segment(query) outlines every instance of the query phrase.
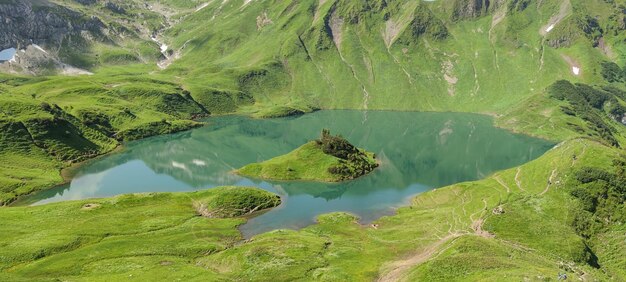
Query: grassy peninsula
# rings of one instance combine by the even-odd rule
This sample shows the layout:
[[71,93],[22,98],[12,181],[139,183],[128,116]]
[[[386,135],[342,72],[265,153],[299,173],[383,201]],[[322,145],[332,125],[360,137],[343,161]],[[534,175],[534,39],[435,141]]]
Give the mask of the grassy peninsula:
[[375,154],[358,148],[351,144],[341,136],[332,136],[328,130],[323,130],[320,139],[308,143],[285,155],[281,156],[259,163],[249,164],[238,170],[236,172],[241,175],[270,180],[304,180],[334,182],[338,182],[357,178],[373,171],[378,165],[375,159]]

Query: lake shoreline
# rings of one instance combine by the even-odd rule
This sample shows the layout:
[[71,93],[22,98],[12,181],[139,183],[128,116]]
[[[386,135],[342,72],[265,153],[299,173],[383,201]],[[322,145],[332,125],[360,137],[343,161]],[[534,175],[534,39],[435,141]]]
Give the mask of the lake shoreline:
[[[423,111],[385,110],[377,109],[359,110],[338,108],[336,109],[324,109],[306,113],[296,116],[261,118],[255,117],[249,113],[235,112],[231,113],[217,114],[195,120],[204,123],[199,127],[194,127],[178,132],[148,136],[131,142],[141,141],[153,138],[172,135],[189,131],[211,125],[210,120],[214,118],[230,116],[237,116],[257,120],[270,120],[295,119],[307,116],[322,111],[336,112],[347,111],[355,111],[365,113],[377,113],[381,112],[402,113],[425,113],[448,114],[466,114],[485,117],[489,118],[491,124],[494,128],[498,128],[512,133],[543,140],[555,144],[554,141],[530,134],[509,128],[498,126],[495,121],[499,116],[487,113],[466,112],[444,111]],[[54,185],[47,188],[34,191],[28,194],[20,195],[14,200],[6,204],[7,207],[32,205],[24,202],[24,200],[40,193],[54,189],[69,184],[76,176],[78,170],[87,165],[93,162],[106,157],[122,152],[128,143],[121,143],[112,150],[70,165],[59,170],[62,181]],[[290,183],[291,181],[287,180],[278,182]],[[330,184],[342,182],[327,182]],[[256,179],[259,180],[268,180],[266,179]]]

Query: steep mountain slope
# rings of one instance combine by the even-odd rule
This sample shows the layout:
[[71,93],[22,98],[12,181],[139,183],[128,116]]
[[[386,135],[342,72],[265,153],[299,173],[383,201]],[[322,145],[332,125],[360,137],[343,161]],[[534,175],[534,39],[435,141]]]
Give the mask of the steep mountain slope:
[[[607,26],[613,4],[595,0],[593,6],[585,1],[567,1],[564,16],[568,21],[552,20],[554,27],[546,35],[544,26],[561,13],[562,7],[556,1],[497,1],[489,5],[476,1],[448,1],[434,2],[412,1],[312,1],[253,1],[243,5],[240,1],[214,1],[165,33],[173,39],[172,49],[181,49],[183,56],[166,71],[174,75],[184,75],[184,82],[196,89],[191,93],[197,98],[207,91],[200,84],[224,90],[247,92],[250,83],[257,89],[253,95],[256,102],[269,107],[284,103],[325,108],[356,108],[410,110],[446,110],[492,112],[505,109],[542,90],[558,78],[590,82],[598,81],[599,62],[606,59],[601,50],[593,46],[601,35],[608,46],[619,45],[623,34],[601,33],[594,29],[587,30],[587,17],[598,18]],[[564,41],[555,48],[550,46],[555,37]]]
[[[1,163],[0,185],[1,189],[0,202],[5,203],[15,200],[17,196],[30,193],[34,190],[50,187],[63,181],[57,170],[73,163],[111,151],[122,142],[159,134],[169,133],[187,129],[200,125],[192,119],[209,115],[208,111],[193,100],[186,91],[174,84],[158,80],[131,76],[120,78],[124,75],[119,71],[112,81],[109,76],[97,74],[87,80],[60,77],[52,78],[0,77],[4,87],[0,94],[0,126],[5,129],[0,136],[0,156],[7,161]],[[120,83],[118,79],[124,79],[125,83]]]
[[14,57],[0,65],[0,70],[12,73],[35,74],[52,74],[59,73],[67,75],[90,74],[89,70],[101,65],[109,65],[154,62],[163,58],[158,45],[151,37],[166,24],[166,18],[160,14],[152,11],[142,4],[123,1],[62,1],[40,0],[34,1],[6,0],[0,2],[0,19],[3,23],[3,27],[0,31],[0,50],[11,48],[18,49]]
[[[270,117],[321,109],[417,110],[478,112],[493,115],[500,127],[563,142],[537,161],[470,183],[463,183],[421,195],[409,206],[369,227],[354,224],[355,218],[344,213],[321,216],[319,224],[300,231],[275,231],[238,245],[233,222],[221,232],[203,233],[197,240],[220,238],[219,251],[175,253],[187,274],[207,275],[221,279],[252,280],[262,277],[338,280],[357,277],[362,279],[451,280],[450,275],[462,273],[469,279],[543,279],[562,271],[584,279],[624,279],[624,167],[621,155],[625,139],[623,120],[626,112],[626,0],[490,0],[417,1],[399,0],[210,0],[202,1],[40,0],[34,1],[0,0],[0,20],[8,26],[0,31],[0,49],[15,47],[17,56],[0,64],[0,94],[0,195],[0,203],[6,204],[25,194],[62,182],[58,170],[71,164],[112,150],[124,141],[186,129],[200,125],[192,120],[212,114],[239,113]],[[107,233],[98,238],[73,234],[51,237],[44,233],[23,240],[35,247],[21,258],[19,266],[0,258],[0,278],[49,277],[50,273],[69,279],[100,276],[106,269],[112,279],[142,272],[108,268],[103,258],[125,266],[128,259],[153,267],[163,261],[137,252],[128,257],[108,256]],[[173,254],[160,249],[151,253],[171,258]],[[45,211],[49,206],[14,211]],[[131,245],[136,238],[114,238]],[[145,226],[155,224],[150,214]]]

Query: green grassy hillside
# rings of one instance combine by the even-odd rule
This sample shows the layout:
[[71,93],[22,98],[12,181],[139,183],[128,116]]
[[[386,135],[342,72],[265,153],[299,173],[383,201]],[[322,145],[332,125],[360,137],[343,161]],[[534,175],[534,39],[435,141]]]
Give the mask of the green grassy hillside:
[[[111,42],[87,42],[89,51],[62,46],[60,52],[97,60],[89,68],[96,75],[73,77],[29,77],[3,76],[0,100],[8,120],[57,117],[57,121],[30,123],[36,132],[47,126],[68,128],[65,139],[44,134],[35,136],[48,155],[42,158],[20,153],[20,157],[50,163],[49,159],[58,159],[53,169],[46,169],[45,177],[3,187],[3,201],[61,180],[54,171],[74,161],[109,151],[117,145],[117,140],[128,140],[190,128],[195,124],[188,120],[209,114],[239,112],[260,117],[292,115],[317,109],[367,109],[469,111],[496,115],[500,126],[553,140],[560,140],[581,134],[567,125],[572,119],[559,110],[560,102],[548,98],[545,89],[558,79],[567,79],[573,82],[604,83],[604,61],[617,61],[617,70],[624,64],[624,15],[619,13],[624,1],[496,1],[487,5],[468,0],[426,2],[414,1],[257,1],[245,2],[241,0],[200,2],[178,1],[120,1],[79,3],[59,0],[56,4],[97,18],[111,31],[116,26],[127,31],[123,44],[119,41],[124,32],[111,32]],[[169,47],[165,52],[168,58],[143,59],[131,45],[149,39],[154,34]],[[18,183],[22,175],[7,172],[6,182]],[[1,153],[16,155],[12,141]],[[140,48],[159,53],[157,44]]]
[[470,280],[553,280],[558,273],[567,273],[571,279],[582,278],[592,280],[623,279],[623,230],[621,223],[601,220],[591,236],[585,235],[576,224],[577,213],[585,212],[584,201],[573,196],[580,181],[571,177],[589,169],[617,174],[623,180],[623,165],[612,165],[610,160],[620,160],[619,151],[586,139],[574,139],[560,144],[540,158],[522,166],[501,172],[477,182],[462,183],[428,192],[414,198],[409,206],[399,209],[396,215],[381,218],[370,225],[359,225],[353,215],[336,213],[319,216],[317,224],[299,231],[277,230],[243,241],[235,227],[246,220],[230,217],[277,205],[277,197],[257,190],[224,188],[195,193],[130,195],[106,199],[59,203],[41,206],[0,209],[0,218],[4,218],[0,267],[0,276],[8,280],[57,278],[64,280],[88,280],[178,278],[189,280],[214,279],[263,281],[269,276],[274,280],[376,280],[386,281],[423,279],[431,281]]
[[104,153],[110,152],[122,142],[159,134],[171,133],[192,128],[201,124],[190,120],[208,115],[209,111],[193,100],[186,91],[174,84],[152,78],[133,76],[126,76],[127,82],[117,84],[120,74],[111,78],[107,73],[84,79],[57,77],[40,78],[4,76],[0,77],[6,92],[0,94],[0,126],[4,129],[1,134],[0,155],[8,161],[0,163],[2,173],[0,177],[0,203],[12,202],[18,196],[37,190],[48,188],[63,181],[58,171],[64,167]]
[[[561,8],[556,2],[528,1],[523,5],[515,1],[501,1],[482,13],[457,20],[454,15],[471,1],[454,1],[459,7],[451,7],[448,1],[427,2],[417,1],[311,1],[255,1],[245,6],[240,1],[212,2],[205,8],[185,18],[182,22],[166,32],[184,55],[166,71],[172,74],[185,74],[185,82],[191,84],[208,81],[222,89],[246,91],[250,84],[255,85],[254,97],[259,106],[294,105],[306,104],[324,108],[356,108],[410,110],[441,110],[499,112],[519,103],[527,97],[540,92],[559,77],[588,82],[599,81],[599,62],[606,58],[602,50],[593,47],[598,35],[585,33],[583,22],[586,16],[598,17],[600,26],[614,24],[613,12],[619,3],[609,4],[603,1],[567,1],[564,17],[548,35],[541,32],[554,16],[558,16]],[[607,45],[621,48],[623,34],[608,32],[600,34]],[[560,44],[557,49],[548,44],[553,37],[566,39],[569,44]],[[213,28],[206,29],[201,18],[209,18]],[[572,72],[572,64],[583,70],[577,75]],[[611,59],[624,60],[616,51]],[[563,34],[562,29],[571,30],[573,34]]]
[[[0,207],[0,280],[52,279],[71,280],[169,279],[202,280],[350,280],[413,281],[490,280],[553,280],[560,271],[584,280],[625,280],[624,207],[624,125],[620,123],[626,110],[626,2],[622,0],[497,0],[410,1],[404,0],[257,0],[193,1],[171,0],[129,1],[53,0],[55,4],[103,22],[102,39],[73,34],[58,44],[38,42],[62,62],[89,70],[95,75],[64,76],[42,69],[49,76],[0,75],[0,205],[5,205],[20,196],[61,183],[60,168],[111,151],[125,141],[188,129],[202,124],[193,120],[213,114],[240,113],[261,117],[285,116],[321,109],[414,110],[476,112],[495,116],[497,126],[563,143],[536,160],[478,181],[437,189],[415,197],[410,205],[365,227],[352,214],[336,213],[321,216],[317,224],[298,231],[278,230],[243,241],[236,227],[246,219],[230,217],[279,204],[274,196],[259,191],[239,194],[233,187],[188,194],[149,194],[30,207]],[[37,1],[36,6],[56,14],[47,1]],[[168,46],[162,54],[151,37]],[[231,195],[205,202],[194,200],[223,195]]]
[[[111,42],[87,42],[89,51],[61,46],[60,51],[96,60],[89,68],[96,75],[72,77],[23,77],[3,74],[0,98],[5,120],[31,119],[35,117],[58,118],[54,123],[30,123],[32,127],[72,127],[65,139],[43,134],[39,143],[46,153],[16,153],[13,140],[0,150],[3,155],[11,155],[46,164],[45,173],[39,173],[18,162],[5,170],[5,182],[14,184],[3,186],[2,201],[61,181],[55,171],[73,161],[110,151],[121,140],[128,140],[190,128],[196,124],[188,120],[207,115],[237,112],[260,117],[272,117],[299,114],[317,109],[380,109],[478,112],[494,115],[499,126],[556,141],[580,135],[582,130],[568,125],[581,122],[560,110],[563,103],[551,98],[546,89],[559,79],[590,84],[604,84],[606,76],[614,84],[620,84],[620,72],[625,63],[623,1],[506,1],[492,1],[488,4],[475,0],[435,1],[280,1],[150,1],[143,3],[133,1],[81,2],[57,0],[56,4],[100,19],[106,28],[128,30],[122,44],[120,32],[111,32]],[[166,58],[145,59],[136,49],[159,53],[158,44],[146,45],[138,42],[149,41],[156,34],[159,41],[167,45]],[[616,63],[606,68],[608,60]]]
[[[0,251],[0,278],[6,280],[62,278],[77,279],[122,279],[134,276],[128,271],[151,272],[145,279],[161,279],[176,277],[176,271],[198,270],[194,273],[182,274],[179,278],[185,277],[192,278],[202,273],[201,269],[189,264],[191,258],[207,255],[230,247],[242,238],[236,228],[245,221],[241,216],[257,211],[277,206],[281,201],[277,196],[255,188],[221,187],[201,192],[181,194],[168,193],[128,195],[107,199],[73,202],[37,207],[1,209],[2,221],[10,224],[0,229],[3,239],[3,247]],[[108,274],[104,276],[99,275],[105,269]],[[151,270],[143,267],[152,265]]]

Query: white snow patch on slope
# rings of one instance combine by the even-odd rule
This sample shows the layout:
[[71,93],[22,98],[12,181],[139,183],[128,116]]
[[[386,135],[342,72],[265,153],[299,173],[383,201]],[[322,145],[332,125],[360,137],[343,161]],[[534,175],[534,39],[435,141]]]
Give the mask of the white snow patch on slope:
[[172,166],[172,167],[181,169],[186,170],[187,170],[187,168],[185,164],[176,162],[174,161],[173,160],[171,164]]
[[32,44],[32,46],[46,54],[48,54],[48,52],[38,45],[36,44]]
[[192,163],[196,165],[197,166],[206,166],[206,162],[201,160],[195,159],[191,161],[193,162]]

